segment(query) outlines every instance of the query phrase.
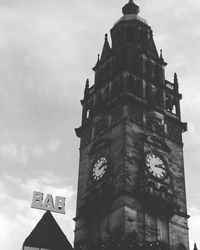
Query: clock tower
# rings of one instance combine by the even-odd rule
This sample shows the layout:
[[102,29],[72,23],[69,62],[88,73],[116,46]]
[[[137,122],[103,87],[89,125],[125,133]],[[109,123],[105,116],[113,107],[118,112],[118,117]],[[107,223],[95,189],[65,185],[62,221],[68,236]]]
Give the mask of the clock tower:
[[123,15],[114,25],[111,30],[112,47],[108,41],[108,35],[106,34],[102,52],[99,56],[96,64],[93,69],[95,73],[94,85],[90,85],[89,80],[86,81],[82,106],[82,124],[75,132],[80,139],[80,155],[78,185],[75,237],[75,249],[95,250],[99,249],[112,250],[140,249],[149,250],[159,249],[184,250],[189,250],[186,199],[183,154],[182,133],[187,130],[187,124],[181,121],[180,102],[182,96],[179,92],[179,85],[176,73],[172,82],[165,79],[165,68],[167,64],[163,58],[162,51],[158,54],[154,41],[152,29],[144,19],[139,16],[139,7],[131,0],[122,9]]

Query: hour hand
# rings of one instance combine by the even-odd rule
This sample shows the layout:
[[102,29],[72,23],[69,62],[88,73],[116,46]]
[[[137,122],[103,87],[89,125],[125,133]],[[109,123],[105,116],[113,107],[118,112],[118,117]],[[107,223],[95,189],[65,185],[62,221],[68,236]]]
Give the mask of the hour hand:
[[107,164],[105,163],[103,164],[99,167],[99,171],[100,170]]
[[165,167],[161,164],[155,164],[156,169],[157,168],[164,169],[165,171]]

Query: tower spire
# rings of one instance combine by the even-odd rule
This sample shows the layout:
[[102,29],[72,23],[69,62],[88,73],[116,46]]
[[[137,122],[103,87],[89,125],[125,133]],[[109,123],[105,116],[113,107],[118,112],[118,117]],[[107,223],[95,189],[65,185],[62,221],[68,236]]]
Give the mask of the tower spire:
[[108,40],[108,35],[106,32],[105,37],[105,39],[103,48],[100,60],[104,60],[109,54],[111,50]]
[[139,6],[135,4],[133,0],[129,0],[129,1],[122,9],[123,14],[126,15],[133,14],[137,15],[138,14],[140,10]]

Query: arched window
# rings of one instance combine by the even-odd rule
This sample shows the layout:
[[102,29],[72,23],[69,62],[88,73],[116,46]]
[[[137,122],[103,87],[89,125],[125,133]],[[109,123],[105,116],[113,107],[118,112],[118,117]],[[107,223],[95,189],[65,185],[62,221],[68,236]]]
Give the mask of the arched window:
[[172,99],[170,95],[167,95],[166,98],[166,107],[167,111],[172,112]]
[[151,194],[153,194],[154,196],[156,188],[154,183],[153,182],[149,182],[147,186],[148,190],[150,193]]
[[140,36],[140,42],[142,47],[146,47],[147,46],[148,36],[148,32],[144,30],[141,29],[139,34]]
[[151,94],[151,86],[148,84],[146,84],[145,89],[145,96],[148,100],[150,98]]
[[166,187],[162,186],[160,189],[160,197],[164,200],[168,199],[167,198],[167,191]]
[[178,106],[177,101],[175,98],[172,100],[172,113],[176,115],[177,115],[177,104]]
[[157,89],[155,93],[155,103],[158,104],[159,104],[159,103],[161,99],[161,94],[162,94],[160,89]]
[[134,94],[134,79],[130,76],[128,80],[127,89],[128,92]]
[[90,115],[90,109],[87,109],[86,114],[86,119],[88,119]]
[[152,81],[152,72],[153,74],[152,69],[152,64],[150,60],[147,60],[145,64],[145,71],[146,79],[150,81],[151,79]]
[[161,84],[163,80],[163,72],[162,68],[158,65],[155,65],[154,68],[154,80],[157,84]]
[[139,80],[138,79],[135,83],[135,89],[134,87],[135,91],[134,91],[136,96],[141,97],[142,97],[142,82]]

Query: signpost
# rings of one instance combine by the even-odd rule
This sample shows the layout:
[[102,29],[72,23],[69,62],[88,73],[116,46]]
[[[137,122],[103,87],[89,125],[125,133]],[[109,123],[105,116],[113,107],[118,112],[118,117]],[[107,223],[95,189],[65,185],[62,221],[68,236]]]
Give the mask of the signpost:
[[44,195],[44,194],[40,192],[36,191],[34,191],[33,194],[32,204],[31,207],[36,209],[45,210],[49,210],[49,211],[58,213],[65,214],[65,199],[64,197],[56,196],[55,198],[55,202],[51,194],[47,194],[45,198]]

